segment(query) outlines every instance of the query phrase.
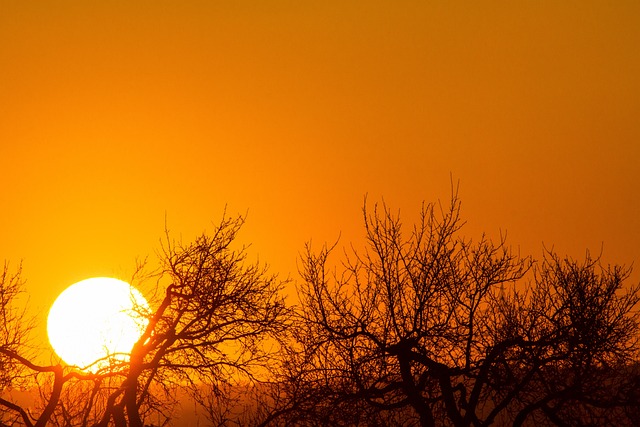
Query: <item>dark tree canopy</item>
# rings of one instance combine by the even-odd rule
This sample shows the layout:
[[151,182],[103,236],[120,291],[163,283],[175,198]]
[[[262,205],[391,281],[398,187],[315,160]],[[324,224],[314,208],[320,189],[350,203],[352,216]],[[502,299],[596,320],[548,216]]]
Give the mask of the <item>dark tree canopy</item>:
[[[48,366],[35,365],[28,335],[32,326],[17,302],[23,288],[19,268],[13,273],[6,263],[0,281],[0,425],[134,427],[173,425],[175,409],[186,400],[198,405],[212,426],[485,426],[494,425],[587,426],[640,426],[640,288],[627,284],[630,268],[605,265],[587,253],[584,260],[564,259],[549,249],[539,261],[512,251],[503,236],[495,242],[483,234],[476,241],[463,237],[459,200],[455,191],[449,205],[423,204],[417,224],[407,229],[386,205],[363,206],[365,249],[346,249],[339,263],[333,262],[335,247],[324,246],[316,253],[309,244],[301,256],[298,307],[286,307],[282,293],[285,283],[256,263],[248,263],[244,248],[234,249],[233,242],[244,221],[242,217],[224,218],[214,230],[186,244],[167,236],[159,252],[160,268],[151,272],[140,266],[136,280],[152,284],[156,292],[150,310],[139,309],[150,322],[127,361],[113,361],[110,366],[92,373],[59,364]],[[38,402],[28,409],[12,391],[30,388],[38,391]]]
[[[191,243],[185,244],[173,240],[168,236],[160,254],[161,270],[145,275],[156,282],[159,296],[151,312],[143,312],[149,319],[148,327],[132,351],[130,360],[116,363],[95,373],[84,372],[61,366],[37,366],[24,357],[24,334],[18,314],[10,303],[19,291],[18,275],[9,277],[6,267],[1,285],[3,322],[5,327],[1,335],[0,360],[2,364],[2,393],[26,371],[40,390],[42,401],[39,414],[29,413],[13,401],[0,400],[0,424],[42,425],[71,426],[142,426],[169,423],[178,395],[203,404],[205,411],[228,399],[232,384],[249,384],[262,379],[268,370],[289,315],[281,294],[283,282],[267,272],[265,267],[247,262],[244,249],[232,249],[231,245],[244,221],[242,217],[224,218],[211,234],[204,234]],[[210,422],[224,424],[225,419],[211,410]]]
[[622,287],[630,271],[620,266],[605,267],[588,255],[584,263],[562,258],[549,251],[540,263],[512,252],[503,237],[496,244],[483,235],[476,243],[461,236],[460,202],[455,193],[449,206],[430,204],[423,206],[419,222],[404,236],[401,221],[385,206],[363,207],[367,250],[346,253],[340,268],[329,268],[332,248],[325,247],[315,254],[308,245],[302,259],[300,294],[301,304],[296,337],[300,351],[293,353],[285,374],[290,400],[282,405],[283,419],[303,425],[440,425],[475,426],[534,423],[545,425],[631,425],[638,420],[638,287]]
[[[203,384],[210,387],[204,389],[205,393],[223,390],[222,384],[237,376],[253,379],[257,368],[266,367],[273,356],[263,346],[265,338],[277,338],[284,330],[287,313],[280,291],[283,284],[274,276],[269,276],[264,268],[256,264],[246,265],[244,251],[233,251],[229,247],[243,223],[242,218],[224,220],[211,236],[203,235],[187,246],[168,240],[161,255],[163,263],[161,275],[169,281],[162,300],[151,316],[149,326],[132,351],[127,374],[123,383],[121,400],[116,399],[108,410],[125,411],[129,426],[142,427],[143,421],[140,415],[140,409],[147,398],[152,398],[148,388],[155,382],[164,387],[171,383],[186,383],[196,400],[202,401]],[[101,425],[107,425],[107,416]]]

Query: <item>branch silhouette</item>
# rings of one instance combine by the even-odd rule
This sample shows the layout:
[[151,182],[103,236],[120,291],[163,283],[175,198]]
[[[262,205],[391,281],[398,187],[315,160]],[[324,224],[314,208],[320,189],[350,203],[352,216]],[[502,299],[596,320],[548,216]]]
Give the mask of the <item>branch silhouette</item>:
[[325,246],[315,253],[309,244],[301,256],[300,308],[294,335],[295,344],[283,369],[279,414],[282,425],[361,425],[482,426],[497,424],[581,425],[585,423],[629,425],[637,424],[640,402],[633,387],[639,385],[638,304],[640,298],[638,286],[623,286],[631,270],[620,266],[604,267],[588,254],[583,262],[562,258],[549,250],[539,263],[511,251],[503,235],[496,243],[483,235],[475,242],[459,235],[464,224],[460,212],[460,201],[455,187],[449,205],[424,204],[417,223],[405,237],[401,219],[384,204],[369,206],[366,200],[363,209],[366,250],[346,252],[341,262],[330,265],[334,247]]
[[[596,425],[640,425],[640,286],[627,284],[632,269],[617,265],[605,265],[587,252],[583,260],[566,259],[547,249],[539,261],[512,251],[503,234],[495,241],[483,234],[475,240],[464,238],[460,199],[454,186],[449,204],[423,204],[416,224],[406,227],[386,204],[363,203],[364,249],[346,249],[337,263],[336,244],[315,249],[308,243],[299,258],[298,306],[285,306],[283,291],[286,283],[257,263],[248,263],[245,249],[233,246],[245,218],[224,216],[217,226],[188,243],[173,239],[167,230],[158,255],[160,268],[150,271],[141,263],[133,279],[152,286],[151,309],[135,308],[149,323],[127,359],[117,360],[109,355],[110,366],[89,372],[63,365],[40,366],[34,362],[28,337],[33,325],[17,302],[22,292],[21,267],[12,272],[6,262],[0,280],[0,425],[45,426],[143,427],[170,424],[181,401],[192,401],[211,425],[299,426],[383,426]],[[40,400],[30,409],[12,397],[11,390],[36,388]]]

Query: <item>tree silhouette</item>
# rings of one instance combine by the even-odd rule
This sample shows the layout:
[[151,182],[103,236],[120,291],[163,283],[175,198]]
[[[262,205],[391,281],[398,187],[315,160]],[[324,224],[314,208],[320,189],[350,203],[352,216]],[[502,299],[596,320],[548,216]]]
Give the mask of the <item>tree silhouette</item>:
[[[15,272],[11,272],[8,263],[5,263],[0,279],[0,424],[5,425],[20,425],[42,427],[47,424],[59,401],[63,385],[66,381],[79,373],[69,373],[65,374],[61,366],[41,366],[31,362],[29,351],[29,334],[33,328],[33,320],[26,317],[26,307],[19,308],[17,300],[23,292],[23,282],[21,278],[21,265]],[[40,411],[40,415],[36,416],[16,402],[11,393],[16,389],[26,388],[33,384],[33,380],[46,375],[51,382],[52,386]]]
[[[13,274],[6,263],[0,279],[0,425],[46,426],[146,427],[170,424],[180,403],[187,399],[200,406],[210,425],[299,426],[432,426],[545,425],[568,426],[640,425],[640,381],[639,286],[627,286],[630,268],[604,265],[588,253],[583,261],[560,257],[549,249],[539,262],[512,252],[503,236],[496,242],[482,235],[476,242],[461,236],[460,202],[454,190],[450,205],[424,204],[418,221],[405,236],[400,219],[385,205],[363,206],[366,249],[345,251],[341,264],[330,264],[335,247],[323,246],[317,254],[309,244],[301,256],[298,308],[286,308],[281,291],[285,283],[258,264],[247,262],[245,248],[233,249],[233,243],[245,219],[225,216],[213,231],[185,244],[166,235],[159,255],[160,269],[149,272],[142,264],[132,282],[151,283],[155,291],[149,309],[137,308],[150,322],[127,360],[116,360],[92,373],[64,365],[38,366],[28,337],[33,327],[19,301],[22,290],[19,267]],[[12,391],[32,388],[40,397],[35,405],[24,405]]]
[[9,264],[5,262],[0,278],[0,317],[2,324],[0,330],[0,391],[4,391],[7,388],[14,386],[14,382],[20,377],[19,364],[12,358],[7,355],[7,353],[14,353],[26,344],[27,336],[30,327],[25,321],[25,310],[21,310],[16,307],[16,300],[19,296],[22,290],[22,283],[20,278],[21,268],[20,266],[15,273],[11,272]]
[[[4,317],[10,334],[2,337],[2,363],[15,379],[20,369],[33,369],[43,398],[41,422],[14,402],[7,400],[0,401],[4,410],[25,425],[92,426],[129,426],[142,427],[151,423],[165,425],[171,417],[172,406],[180,389],[197,402],[204,403],[212,395],[224,398],[233,383],[257,381],[268,369],[279,336],[285,328],[289,314],[280,292],[284,282],[271,275],[261,265],[247,263],[245,249],[234,250],[230,247],[244,221],[242,217],[225,217],[210,235],[204,234],[187,245],[167,237],[160,254],[161,269],[147,276],[156,281],[160,297],[151,312],[140,312],[148,317],[149,323],[140,340],[135,344],[128,361],[113,361],[112,365],[94,373],[82,372],[58,365],[45,367],[37,366],[21,355],[22,345],[19,319]],[[2,288],[3,301],[15,298],[17,279],[11,279]]]
[[477,243],[461,237],[460,202],[455,191],[448,207],[432,204],[423,205],[419,222],[405,238],[400,220],[384,205],[369,209],[366,203],[363,210],[367,250],[346,252],[341,269],[329,267],[328,260],[333,248],[325,247],[315,254],[309,244],[302,256],[300,296],[301,306],[296,332],[296,352],[291,350],[277,394],[280,406],[276,412],[284,425],[380,425],[391,424],[431,426],[440,425],[473,426],[536,423],[544,425],[635,425],[638,407],[638,287],[622,288],[630,270],[620,267],[603,267],[588,255],[584,263],[561,259],[551,251],[534,267],[531,259],[513,254],[502,237],[496,244],[483,235]]
[[184,384],[194,397],[201,400],[203,387],[207,386],[206,393],[220,392],[225,382],[239,376],[251,380],[256,378],[256,368],[266,368],[272,356],[262,344],[266,337],[276,338],[284,329],[287,312],[280,293],[282,284],[273,276],[268,276],[264,268],[257,265],[246,265],[244,251],[232,251],[229,247],[243,223],[242,217],[232,219],[226,217],[211,236],[203,235],[191,244],[185,245],[168,239],[161,256],[163,263],[160,280],[168,279],[169,283],[165,290],[163,299],[151,316],[147,329],[132,351],[126,375],[120,389],[115,392],[99,425],[108,425],[110,416],[117,426],[118,413],[125,415],[128,426],[143,427],[143,420],[140,413],[143,403],[152,406],[150,388],[154,383],[166,388],[168,384]]
[[631,270],[621,266],[603,266],[588,253],[582,262],[567,258],[563,259],[549,250],[535,271],[534,286],[527,295],[514,292],[504,311],[505,315],[498,333],[506,339],[518,342],[511,354],[519,364],[505,364],[495,376],[497,385],[502,386],[505,379],[510,378],[501,390],[518,394],[518,401],[511,409],[515,425],[521,425],[529,418],[541,424],[571,425],[638,425],[640,412],[640,373],[639,364],[638,303],[640,299],[637,285],[624,289],[623,285]]

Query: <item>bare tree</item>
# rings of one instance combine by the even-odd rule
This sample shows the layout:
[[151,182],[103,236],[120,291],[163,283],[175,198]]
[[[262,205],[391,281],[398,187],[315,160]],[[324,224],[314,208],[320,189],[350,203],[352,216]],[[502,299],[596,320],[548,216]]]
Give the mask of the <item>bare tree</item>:
[[[549,250],[539,263],[511,251],[503,236],[495,243],[483,235],[475,242],[461,236],[460,201],[454,191],[450,205],[424,204],[417,224],[404,236],[400,218],[384,205],[363,208],[367,249],[345,251],[343,262],[332,268],[329,259],[335,247],[324,247],[316,254],[308,244],[301,263],[300,306],[295,315],[285,306],[281,290],[285,283],[256,263],[248,263],[245,248],[234,249],[233,243],[245,219],[225,217],[211,232],[186,245],[167,236],[159,253],[160,269],[147,274],[142,266],[137,273],[144,283],[152,282],[157,294],[149,309],[137,308],[150,322],[127,360],[116,360],[92,373],[61,365],[41,366],[34,363],[27,336],[32,326],[17,300],[22,293],[20,269],[12,273],[6,263],[0,279],[0,425],[150,427],[170,424],[180,403],[187,396],[208,419],[210,425],[392,426],[585,425],[640,425],[640,352],[639,315],[640,288],[626,285],[631,269],[619,266],[605,266],[588,254],[583,262],[564,259]],[[12,396],[11,389],[37,386],[41,402],[29,410]]]
[[493,398],[497,400],[508,394],[517,395],[517,399],[509,402],[514,425],[523,425],[527,420],[544,425],[637,425],[640,420],[640,386],[638,305],[640,298],[638,285],[624,286],[631,270],[622,266],[604,266],[587,252],[585,260],[581,262],[568,258],[563,259],[549,250],[535,270],[533,285],[528,292],[519,294],[515,290],[511,295],[509,303],[504,305],[501,323],[494,328],[503,341],[516,343],[509,352],[514,362],[504,363],[493,374],[494,388]]
[[[6,261],[0,277],[0,425],[23,425],[29,427],[43,427],[48,423],[60,399],[63,384],[78,373],[65,373],[61,366],[41,366],[31,361],[32,352],[28,336],[33,328],[33,320],[27,317],[26,303],[23,301],[22,307],[18,307],[18,299],[23,293],[23,281],[21,277],[21,265],[12,273],[10,269]],[[52,386],[46,395],[46,403],[41,406],[39,414],[35,414],[23,407],[13,396],[14,392],[25,390],[34,385],[34,379],[45,377],[51,382]]]
[[[213,396],[230,399],[234,384],[249,384],[265,378],[271,361],[279,348],[279,337],[286,328],[289,311],[285,306],[281,292],[284,282],[267,273],[266,267],[247,261],[245,248],[233,249],[232,244],[245,219],[239,216],[234,218],[225,216],[211,234],[203,234],[192,243],[184,244],[167,237],[159,256],[161,264],[160,271],[146,275],[155,279],[159,297],[150,311],[139,308],[141,314],[147,316],[149,322],[141,338],[134,346],[128,360],[112,361],[111,365],[94,372],[84,372],[60,365],[43,367],[34,364],[22,354],[25,350],[20,315],[10,304],[19,290],[19,276],[9,276],[6,268],[1,285],[3,325],[0,359],[3,391],[19,378],[23,371],[28,371],[32,382],[40,389],[42,417],[34,418],[31,413],[13,401],[2,399],[0,403],[3,424],[33,426],[51,425],[60,426],[131,426],[166,425],[171,420],[179,391],[202,404],[206,415]],[[225,420],[217,412],[210,411],[210,421]]]
[[16,300],[22,292],[21,267],[19,266],[16,272],[12,273],[9,264],[5,262],[0,277],[0,386],[0,392],[4,392],[8,388],[14,386],[16,381],[20,376],[19,364],[6,353],[14,353],[27,344],[27,336],[30,329],[30,325],[26,319],[25,310],[16,307]]
[[15,272],[11,271],[9,264],[5,261],[0,277],[0,415],[0,423],[5,424],[11,424],[22,418],[29,418],[25,411],[11,399],[10,392],[24,381],[25,369],[12,355],[22,348],[27,345],[28,333],[31,328],[26,319],[25,310],[16,307],[16,301],[22,292],[21,266]]
[[315,254],[308,245],[302,259],[301,311],[296,332],[297,350],[291,352],[284,376],[279,416],[284,424],[294,422],[300,425],[378,425],[392,418],[397,425],[438,425],[477,426],[534,421],[558,425],[572,425],[572,420],[603,420],[605,409],[616,408],[616,417],[631,413],[638,404],[638,394],[631,387],[637,385],[638,335],[637,311],[638,289],[634,287],[622,293],[622,284],[629,272],[623,268],[597,269],[597,262],[589,258],[582,264],[560,259],[551,252],[536,269],[527,291],[522,289],[533,262],[512,252],[502,237],[496,244],[484,236],[476,242],[461,237],[460,202],[455,191],[449,206],[424,204],[419,221],[405,238],[400,220],[385,205],[363,208],[367,250],[346,252],[342,267],[330,269],[328,260],[333,248],[324,247]]
[[148,408],[162,409],[164,401],[154,402],[153,387],[165,390],[165,395],[171,395],[171,386],[187,388],[196,400],[205,403],[207,394],[224,392],[230,382],[259,380],[261,371],[267,369],[274,353],[269,349],[277,344],[278,337],[285,329],[288,312],[281,295],[282,283],[274,276],[268,274],[263,266],[247,263],[244,249],[233,251],[230,247],[244,221],[242,217],[231,218],[225,217],[211,236],[204,234],[191,243],[184,245],[167,237],[161,256],[162,265],[159,280],[168,282],[159,305],[150,316],[148,327],[132,351],[125,377],[119,389],[114,392],[102,419],[97,425],[107,426],[111,420],[114,424],[140,427],[144,425],[143,409]]

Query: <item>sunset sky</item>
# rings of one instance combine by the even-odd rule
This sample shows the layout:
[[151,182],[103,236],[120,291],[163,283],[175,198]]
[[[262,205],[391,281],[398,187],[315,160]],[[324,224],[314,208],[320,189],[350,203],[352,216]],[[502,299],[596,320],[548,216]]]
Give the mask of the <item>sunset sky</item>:
[[0,257],[15,266],[22,260],[31,309],[43,321],[57,294],[72,283],[93,276],[130,277],[137,257],[154,256],[166,222],[173,235],[189,240],[218,221],[226,204],[229,213],[249,213],[239,241],[280,275],[297,279],[296,260],[306,241],[356,241],[362,237],[361,207],[366,193],[371,201],[384,200],[411,221],[423,201],[447,200],[451,179],[459,181],[467,235],[508,233],[509,242],[523,253],[540,257],[544,245],[576,257],[604,248],[603,261],[640,265],[640,3],[636,1],[274,1],[0,1]]

